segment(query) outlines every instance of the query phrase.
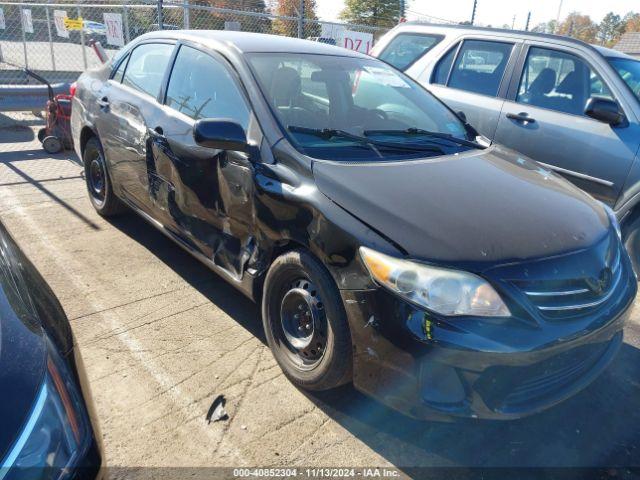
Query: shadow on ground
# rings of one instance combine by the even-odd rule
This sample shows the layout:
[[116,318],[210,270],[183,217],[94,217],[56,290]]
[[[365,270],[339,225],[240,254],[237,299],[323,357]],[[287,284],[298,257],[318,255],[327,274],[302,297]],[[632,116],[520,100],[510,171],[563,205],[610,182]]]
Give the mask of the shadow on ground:
[[[401,415],[366,397],[348,386],[332,391],[305,395],[329,416],[379,454],[411,476],[420,476],[415,467],[451,466],[464,467],[612,467],[606,475],[619,478],[632,478],[626,467],[640,467],[640,350],[625,342],[613,363],[599,379],[583,392],[552,409],[532,417],[510,422],[467,421],[456,423],[419,422]],[[113,225],[142,245],[251,333],[265,343],[258,307],[231,286],[152,227],[130,214],[111,220]],[[639,333],[637,324],[630,324],[631,333],[636,339]],[[591,478],[588,474],[578,473],[567,478]],[[455,478],[442,471],[442,478]],[[521,472],[514,480],[528,477]],[[477,478],[473,472],[469,472],[469,478]],[[538,470],[533,475],[541,478]]]
[[266,344],[266,339],[261,325],[259,307],[223,279],[182,249],[156,229],[143,221],[132,212],[121,216],[109,219],[110,223],[131,238],[146,248],[224,312],[262,342]]

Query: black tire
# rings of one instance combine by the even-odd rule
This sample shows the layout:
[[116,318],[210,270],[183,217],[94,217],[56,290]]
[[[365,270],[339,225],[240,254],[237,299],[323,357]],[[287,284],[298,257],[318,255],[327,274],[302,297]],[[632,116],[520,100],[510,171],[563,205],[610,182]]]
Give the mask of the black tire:
[[46,136],[42,141],[42,145],[45,151],[51,154],[59,153],[63,148],[62,142],[58,137],[52,136]]
[[[318,391],[332,389],[350,381],[352,374],[352,355],[351,338],[344,306],[334,281],[322,263],[307,251],[299,249],[285,253],[274,261],[266,275],[262,299],[262,312],[263,324],[268,344],[276,360],[289,380],[301,388]],[[296,312],[307,321],[306,326],[309,330],[308,335],[299,320],[293,320],[292,312]],[[307,337],[301,338],[291,334],[292,324]],[[299,307],[304,313],[298,312]]]
[[46,128],[42,128],[38,130],[37,135],[38,140],[42,143],[44,139],[47,135],[47,130]]
[[125,205],[116,196],[113,191],[111,180],[107,171],[102,147],[98,137],[92,137],[86,143],[83,154],[83,159],[86,185],[90,200],[94,208],[101,216],[108,217],[117,215],[123,213],[126,209]]

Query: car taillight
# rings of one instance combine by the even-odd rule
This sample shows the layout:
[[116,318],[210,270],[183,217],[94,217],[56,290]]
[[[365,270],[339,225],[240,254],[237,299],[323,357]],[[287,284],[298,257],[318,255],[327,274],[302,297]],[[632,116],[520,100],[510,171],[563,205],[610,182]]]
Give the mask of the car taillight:
[[75,96],[77,88],[77,82],[74,82],[70,85],[69,92],[72,97]]

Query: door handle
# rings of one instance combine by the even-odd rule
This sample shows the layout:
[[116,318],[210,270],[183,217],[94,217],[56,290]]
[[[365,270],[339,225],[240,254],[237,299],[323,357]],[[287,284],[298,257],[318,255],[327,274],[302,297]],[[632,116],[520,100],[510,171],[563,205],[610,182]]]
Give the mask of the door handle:
[[531,117],[525,112],[521,112],[517,114],[509,113],[507,113],[506,116],[508,118],[515,121],[526,124],[531,123],[535,123],[535,119]]
[[97,101],[97,103],[101,109],[106,109],[109,107],[110,103],[107,97],[106,96]]

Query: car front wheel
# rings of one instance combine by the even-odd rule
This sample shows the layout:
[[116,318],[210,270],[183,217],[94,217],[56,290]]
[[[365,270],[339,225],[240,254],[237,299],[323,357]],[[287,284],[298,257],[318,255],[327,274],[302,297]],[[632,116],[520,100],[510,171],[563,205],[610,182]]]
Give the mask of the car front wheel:
[[305,250],[293,250],[277,258],[270,267],[265,280],[262,303],[262,315],[267,341],[277,361],[287,377],[296,385],[309,390],[325,390],[334,388],[351,380],[352,363],[350,334],[345,311],[339,292],[330,274],[321,262]]

